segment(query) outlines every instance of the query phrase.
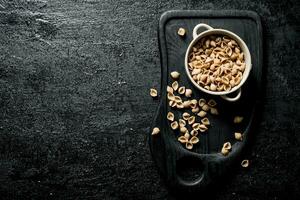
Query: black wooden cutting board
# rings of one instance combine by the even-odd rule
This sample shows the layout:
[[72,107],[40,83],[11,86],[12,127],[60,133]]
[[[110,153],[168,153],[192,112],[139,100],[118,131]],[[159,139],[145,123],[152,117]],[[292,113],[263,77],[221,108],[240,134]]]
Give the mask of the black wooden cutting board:
[[[171,11],[164,13],[161,17],[159,24],[159,40],[161,56],[161,88],[160,101],[153,125],[153,127],[159,127],[161,131],[159,135],[151,136],[150,130],[150,147],[152,155],[162,176],[170,187],[183,190],[194,191],[202,190],[229,172],[232,167],[240,162],[242,158],[243,152],[249,143],[249,139],[254,132],[253,129],[253,124],[257,114],[257,109],[259,102],[261,90],[262,60],[262,29],[260,19],[256,13],[249,11],[223,11],[217,10],[201,11]],[[184,57],[188,46],[192,39],[192,30],[198,23],[205,23],[215,28],[219,28],[226,29],[235,33],[241,37],[247,45],[250,51],[252,59],[252,69],[249,78],[242,88],[242,96],[240,100],[236,102],[227,102],[221,98],[207,95],[196,89],[189,80],[185,73],[184,62]],[[179,133],[170,129],[169,123],[166,118],[167,113],[172,110],[177,117],[184,111],[173,110],[168,105],[168,101],[166,95],[166,87],[173,82],[169,75],[173,71],[178,71],[181,75],[179,84],[187,87],[193,89],[195,99],[203,97],[209,99],[213,97],[217,102],[220,115],[216,116],[209,115],[211,126],[208,132],[199,136],[200,142],[192,150],[188,150],[181,144],[177,140]],[[232,151],[229,155],[225,157],[220,153],[223,143],[228,141],[232,143]],[[243,132],[243,141],[237,141],[234,137],[234,132]],[[187,30],[185,37],[180,37],[176,31],[181,27]],[[239,124],[234,124],[233,121],[234,116],[243,116],[244,120]]]

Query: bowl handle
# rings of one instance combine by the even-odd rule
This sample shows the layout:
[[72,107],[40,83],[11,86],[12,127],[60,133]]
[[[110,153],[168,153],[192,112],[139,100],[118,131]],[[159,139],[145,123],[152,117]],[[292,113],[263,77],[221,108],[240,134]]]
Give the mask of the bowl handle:
[[193,39],[194,39],[198,36],[197,32],[199,28],[203,27],[209,30],[214,29],[212,27],[206,24],[202,23],[201,23],[197,25],[196,25],[193,30]]
[[240,89],[239,87],[238,92],[236,96],[232,98],[225,95],[222,95],[221,97],[226,100],[232,102],[239,100],[239,99],[241,96],[241,87]]

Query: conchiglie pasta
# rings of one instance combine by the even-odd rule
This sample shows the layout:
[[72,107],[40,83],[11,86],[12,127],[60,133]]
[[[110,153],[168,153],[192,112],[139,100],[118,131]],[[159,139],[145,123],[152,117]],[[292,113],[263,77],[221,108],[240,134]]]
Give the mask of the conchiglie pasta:
[[207,90],[214,91],[230,91],[234,87],[240,84],[243,77],[243,73],[246,67],[244,54],[241,49],[239,45],[236,41],[225,35],[211,35],[203,38],[195,44],[188,56],[188,67],[192,76],[193,80],[202,87]]

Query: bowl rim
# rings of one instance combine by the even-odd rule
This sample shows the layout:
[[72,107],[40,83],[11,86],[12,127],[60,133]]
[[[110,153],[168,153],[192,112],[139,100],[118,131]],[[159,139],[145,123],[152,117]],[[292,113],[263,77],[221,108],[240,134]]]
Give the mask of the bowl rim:
[[[192,40],[189,45],[186,51],[185,58],[185,69],[188,76],[193,85],[202,91],[209,94],[214,95],[224,95],[232,93],[236,91],[241,88],[241,86],[245,83],[249,76],[251,69],[252,69],[251,56],[250,52],[245,42],[236,34],[230,31],[223,29],[216,29],[215,28],[208,30],[204,31],[197,35],[197,37]],[[232,88],[228,91],[211,91],[204,88],[194,81],[189,70],[188,65],[188,57],[190,52],[192,48],[195,44],[197,42],[202,38],[208,35],[219,35],[217,34],[224,35],[225,35],[233,39],[238,43],[244,54],[246,67],[243,73],[243,77],[240,83],[236,86]]]

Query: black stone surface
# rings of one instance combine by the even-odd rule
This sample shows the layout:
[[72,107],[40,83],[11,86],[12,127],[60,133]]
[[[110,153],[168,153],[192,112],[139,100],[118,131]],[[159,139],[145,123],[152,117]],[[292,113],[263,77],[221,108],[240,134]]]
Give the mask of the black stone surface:
[[271,0],[195,1],[191,0],[179,1],[152,1],[68,0],[64,1],[56,0],[15,0],[11,1],[3,0],[0,4],[0,187],[0,199],[175,199],[160,178],[150,155],[147,135],[158,104],[148,96],[150,86],[160,88],[160,70],[157,31],[157,26],[160,15],[165,11],[173,9],[243,9],[256,11],[261,17],[264,29],[264,58],[265,62],[264,81],[265,87],[261,117],[251,151],[248,156],[251,162],[248,169],[237,168],[234,176],[214,192],[214,199],[295,199],[300,196],[299,130],[300,126],[299,49],[299,0],[279,1]]

